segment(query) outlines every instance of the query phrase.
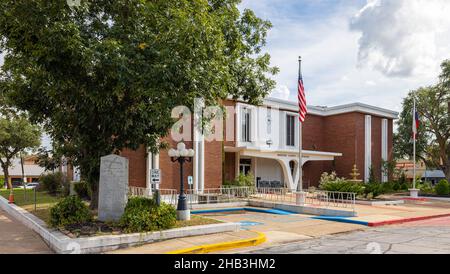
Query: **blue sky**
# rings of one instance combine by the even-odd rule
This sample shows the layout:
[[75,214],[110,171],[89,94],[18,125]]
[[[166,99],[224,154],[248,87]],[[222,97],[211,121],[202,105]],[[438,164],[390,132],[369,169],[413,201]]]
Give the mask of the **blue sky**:
[[[277,86],[271,96],[296,101],[298,61],[299,54],[303,57],[303,73],[307,96],[308,104],[332,106],[354,102],[361,102],[398,111],[400,111],[402,99],[410,90],[436,83],[440,70],[439,66],[442,61],[450,57],[450,1],[446,0],[241,0],[240,9],[250,8],[260,17],[271,21],[274,26],[269,33],[265,50],[272,55],[272,64],[279,67],[281,71],[275,78]],[[0,65],[3,63],[0,55]],[[48,138],[43,143],[48,144]]]
[[260,17],[271,21],[274,26],[268,36],[266,51],[272,55],[272,64],[282,69],[275,78],[278,84],[272,96],[295,101],[298,59],[299,54],[303,57],[303,73],[309,105],[335,105],[353,102],[361,102],[400,111],[402,99],[409,90],[435,83],[439,74],[439,64],[450,55],[450,1],[443,0],[282,0],[243,0],[239,8],[250,8]]

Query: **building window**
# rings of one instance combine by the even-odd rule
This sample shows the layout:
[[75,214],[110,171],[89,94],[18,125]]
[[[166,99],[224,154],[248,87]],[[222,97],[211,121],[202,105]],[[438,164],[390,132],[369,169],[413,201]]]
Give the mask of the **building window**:
[[270,136],[272,132],[272,124],[271,109],[267,109],[267,134]]
[[245,108],[243,109],[242,118],[242,141],[245,142],[251,142],[251,110],[247,108]]
[[296,117],[292,115],[287,115],[286,118],[286,145],[289,146],[295,146],[295,121]]
[[250,173],[251,169],[251,159],[241,159],[240,162],[240,173],[246,175],[248,175]]

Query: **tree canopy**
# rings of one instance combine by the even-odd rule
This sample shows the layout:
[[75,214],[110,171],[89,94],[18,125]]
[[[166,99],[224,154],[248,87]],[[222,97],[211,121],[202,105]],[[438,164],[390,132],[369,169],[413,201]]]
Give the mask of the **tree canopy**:
[[394,141],[394,150],[397,158],[403,158],[407,157],[412,159],[413,151],[412,139],[413,107],[413,98],[416,97],[416,107],[420,117],[420,126],[416,144],[417,156],[425,162],[430,167],[443,169],[448,179],[450,179],[450,61],[446,61],[442,63],[442,74],[441,72],[439,83],[433,86],[419,88],[418,90],[410,92],[403,102],[403,110],[398,121],[398,131],[395,136]]
[[12,189],[12,185],[8,181],[9,174],[8,170],[12,163],[12,159],[13,159],[28,149],[36,149],[40,144],[41,131],[39,127],[31,124],[24,114],[11,113],[10,111],[5,111],[2,109],[0,120],[0,164],[5,176],[5,182],[8,182],[8,187]]
[[165,136],[173,122],[171,115],[172,108],[179,105],[192,106],[194,98],[202,96],[207,104],[216,104],[221,99],[232,97],[257,103],[273,89],[275,82],[269,78],[278,71],[270,65],[270,56],[262,51],[270,22],[259,19],[250,9],[241,13],[237,7],[239,0],[114,0],[81,1],[79,7],[71,7],[64,1],[30,0],[1,0],[0,5],[0,47],[5,51],[5,61],[1,76],[5,80],[0,88],[14,106],[29,112],[31,120],[43,125],[52,138],[54,147],[53,155],[64,155],[74,164],[80,167],[82,175],[91,185],[93,192],[97,191],[100,157],[127,148],[135,149],[142,144],[146,145],[153,151],[158,150],[160,137]]

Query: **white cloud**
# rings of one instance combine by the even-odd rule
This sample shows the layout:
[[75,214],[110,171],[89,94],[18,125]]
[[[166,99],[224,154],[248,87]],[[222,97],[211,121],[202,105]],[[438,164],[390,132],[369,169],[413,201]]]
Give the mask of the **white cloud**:
[[352,18],[351,29],[360,33],[358,60],[360,66],[367,66],[377,70],[390,77],[394,76],[405,77],[417,75],[435,75],[439,70],[439,66],[442,60],[449,57],[448,45],[450,44],[450,2],[446,0],[369,0],[367,4]]
[[[274,27],[269,33],[266,50],[272,57],[272,63],[280,68],[280,72],[275,78],[279,88],[285,86],[291,91],[289,99],[296,102],[298,56],[303,55],[303,73],[308,104],[313,105],[326,105],[331,106],[356,102],[361,102],[398,111],[402,108],[402,100],[410,90],[436,83],[440,64],[445,59],[450,57],[450,35],[446,35],[450,30],[450,26],[443,23],[432,30],[434,38],[416,46],[407,43],[413,43],[410,37],[426,37],[426,32],[433,23],[427,23],[432,17],[433,12],[428,10],[419,16],[408,17],[404,14],[418,11],[417,5],[423,4],[425,9],[437,7],[420,0],[388,0],[379,7],[377,1],[370,1],[368,5],[361,1],[340,1],[337,8],[326,14],[319,14],[312,20],[313,15],[300,15],[304,3],[310,4],[319,2],[323,5],[334,5],[335,1],[286,0],[282,3],[270,0],[243,0],[243,6],[254,10],[257,15],[272,22]],[[369,29],[375,42],[366,46],[372,60],[372,49],[377,49],[384,60],[401,60],[390,63],[397,64],[387,74],[379,62],[377,67],[366,65],[358,59],[359,52],[363,50],[360,43],[364,35]],[[378,20],[373,19],[360,22],[356,30],[357,21],[365,19],[366,14],[376,14]],[[382,36],[384,31],[389,38],[385,44],[377,41],[376,37]],[[409,76],[406,72],[403,77],[391,77],[396,71],[399,75],[403,71],[418,74]],[[402,2],[396,5],[406,5],[404,10],[399,11],[394,2]],[[437,16],[441,21],[445,21],[440,10]],[[416,26],[423,19],[426,26]],[[293,4],[300,6],[298,11],[292,8]],[[384,8],[389,8],[397,12],[386,12]],[[449,2],[442,10],[450,4],[449,0],[444,0],[439,3]],[[401,35],[392,34],[395,28]],[[418,67],[431,67],[434,69],[423,69]],[[373,8],[381,9],[374,13]],[[410,70],[411,65],[417,69]],[[418,2],[415,4],[408,3],[414,1]],[[416,36],[416,28],[419,34]],[[396,37],[402,41],[396,41]]]
[[289,98],[291,93],[289,89],[286,85],[277,85],[277,86],[274,90],[270,95],[270,97],[286,100],[290,99]]

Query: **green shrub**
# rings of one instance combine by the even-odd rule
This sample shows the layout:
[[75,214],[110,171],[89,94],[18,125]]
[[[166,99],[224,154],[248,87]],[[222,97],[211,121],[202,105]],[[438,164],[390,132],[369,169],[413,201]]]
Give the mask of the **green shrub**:
[[364,187],[362,184],[353,182],[346,181],[346,180],[342,178],[338,178],[334,172],[330,174],[326,173],[322,174],[320,182],[319,187],[321,190],[337,192],[345,192],[356,193],[356,195],[361,195],[364,191]]
[[401,190],[401,185],[398,181],[393,184],[393,189],[394,191],[398,191]]
[[169,229],[173,227],[176,223],[176,211],[173,206],[163,203],[158,207],[153,199],[138,197],[133,197],[129,199],[120,222],[125,231],[129,233],[138,232],[142,232]]
[[402,184],[401,185],[400,191],[401,190],[406,191],[410,189],[410,187],[408,183],[406,182]]
[[382,184],[383,188],[383,193],[393,193],[395,191],[394,188],[395,183],[391,182],[386,182]]
[[398,184],[399,182],[400,186],[404,186],[402,185],[407,184],[407,180],[405,172],[402,172],[398,180]]
[[420,189],[420,192],[424,194],[432,194],[434,193],[434,189],[431,183],[429,182],[426,182],[422,183],[418,185],[418,189]]
[[228,180],[224,182],[224,186],[227,187],[250,187],[255,186],[255,179],[253,175],[253,174],[250,173],[246,175],[242,173],[240,173],[237,179],[232,181],[228,181]]
[[445,180],[441,180],[435,187],[435,190],[438,195],[449,195],[450,193],[450,186],[447,180],[443,179]]
[[60,193],[63,189],[66,194],[68,190],[67,179],[62,172],[56,172],[55,173],[51,173],[43,175],[39,178],[40,183],[42,186],[42,190],[47,191],[48,193],[53,195],[59,193]]
[[372,165],[369,169],[369,176],[368,181],[369,185],[371,183],[377,183],[376,180],[373,166]]
[[89,187],[88,186],[87,182],[81,181],[82,182],[73,183],[74,190],[77,195],[82,199],[90,200],[91,196],[91,191]]
[[375,198],[383,194],[384,194],[384,189],[383,184],[375,182],[373,183],[367,183],[365,186],[364,192],[366,195],[367,198],[370,193],[372,198]]
[[87,205],[83,203],[81,199],[77,196],[68,196],[60,201],[54,206],[50,210],[50,225],[54,227],[63,227],[69,225],[86,223],[92,221],[92,214]]

